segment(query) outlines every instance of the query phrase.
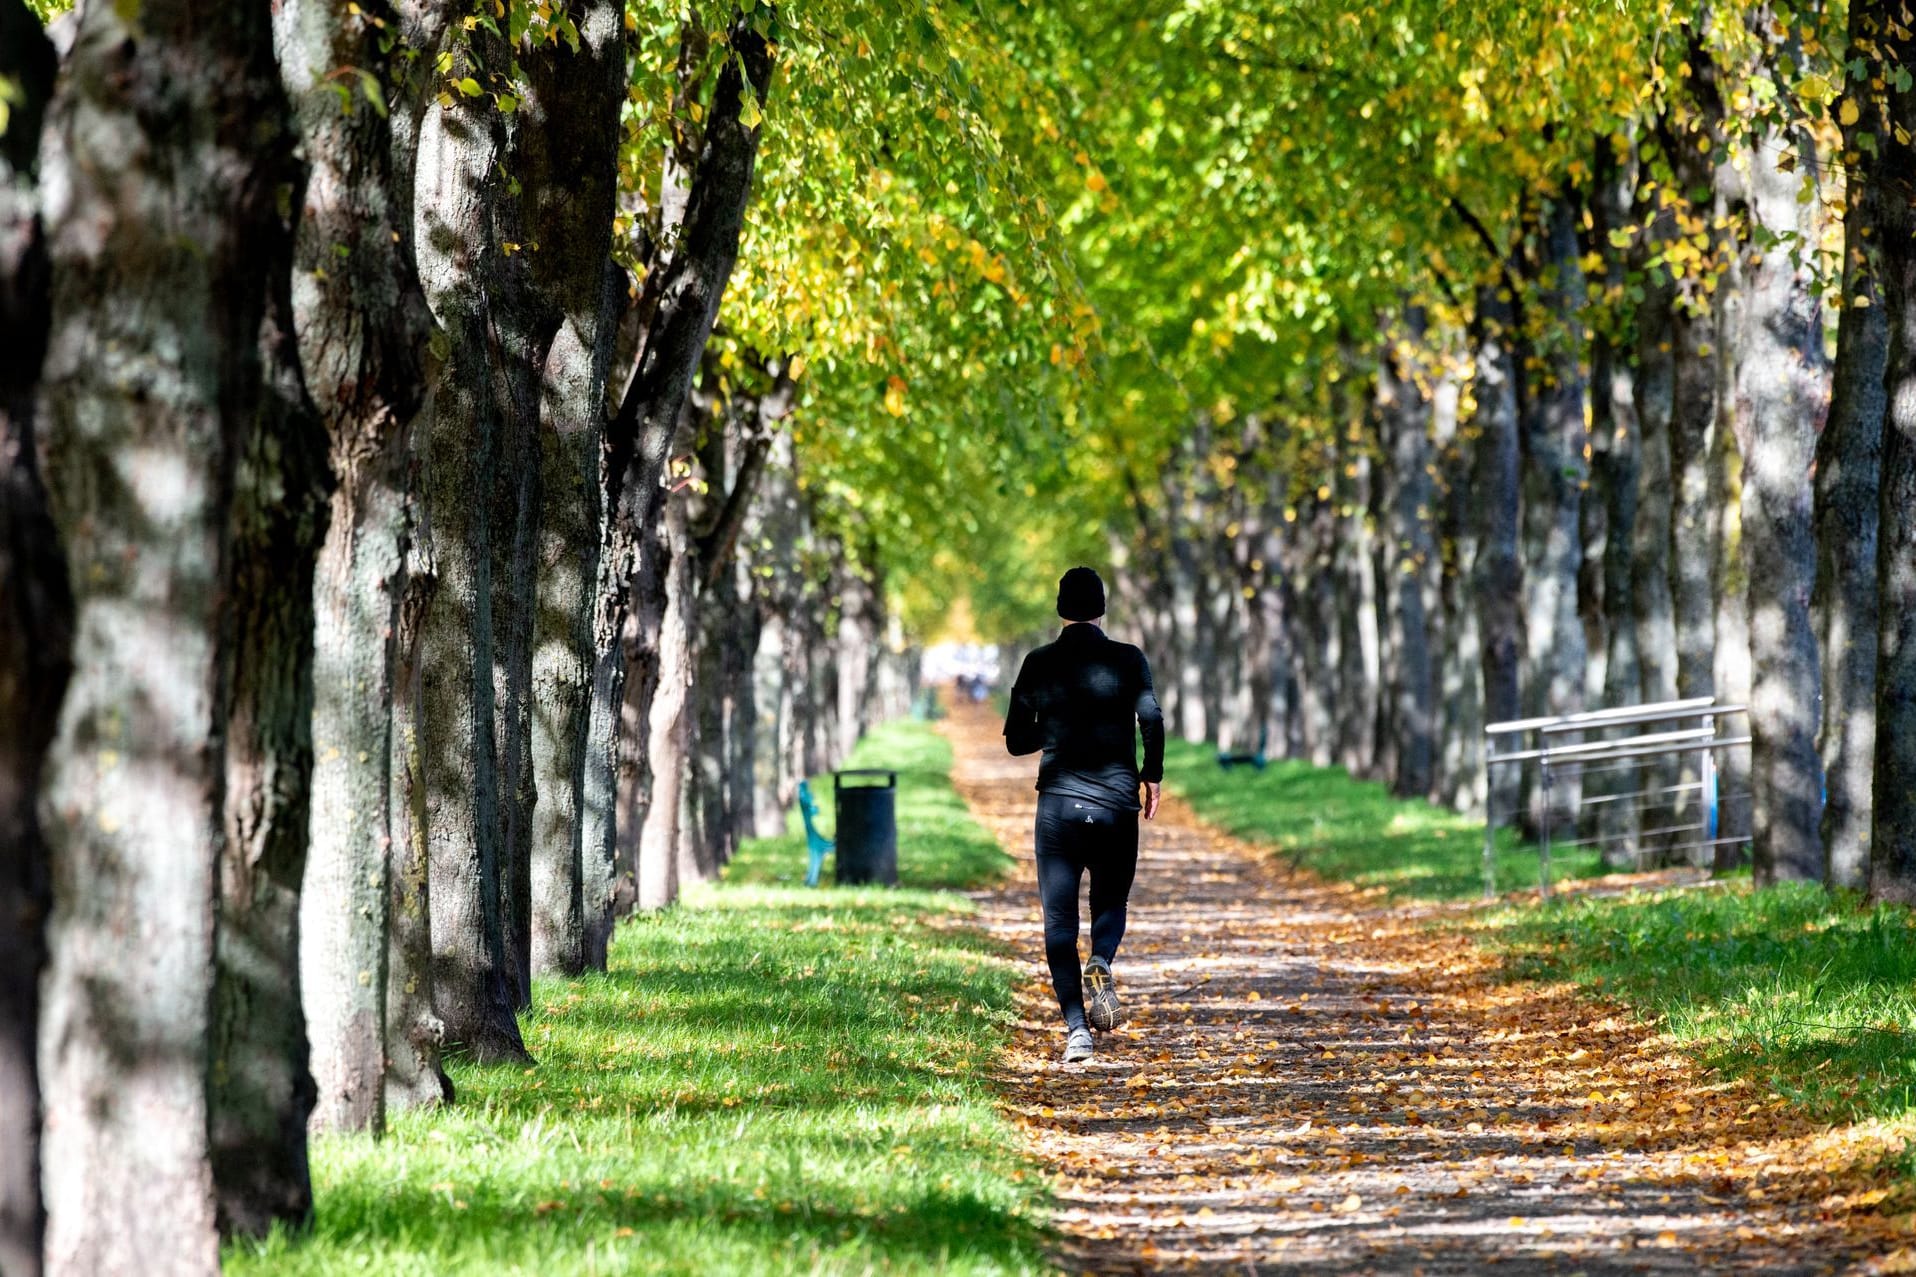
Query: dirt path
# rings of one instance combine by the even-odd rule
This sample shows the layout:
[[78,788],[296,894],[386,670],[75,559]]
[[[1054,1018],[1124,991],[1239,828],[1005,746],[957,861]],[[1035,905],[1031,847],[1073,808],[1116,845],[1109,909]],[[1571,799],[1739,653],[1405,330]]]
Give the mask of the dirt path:
[[968,707],[948,721],[958,789],[1021,865],[1014,882],[983,899],[986,926],[1009,941],[1031,972],[1005,1086],[1007,1105],[1053,1177],[1064,1269],[1080,1271],[1334,1272],[1437,1273],[1841,1272],[1896,1245],[1878,1182],[1855,1166],[1858,1145],[1880,1149],[1887,1135],[1851,1127],[1841,1141],[1793,1116],[1761,1091],[1708,1079],[1638,1024],[1560,989],[1500,982],[1493,962],[1456,931],[1439,932],[1348,891],[1283,871],[1269,855],[1209,830],[1176,801],[1147,830],[1118,976],[1130,1018],[1089,1067],[1057,1064],[1061,1038],[1043,968],[1030,863],[1033,761],[1005,757],[996,722]]

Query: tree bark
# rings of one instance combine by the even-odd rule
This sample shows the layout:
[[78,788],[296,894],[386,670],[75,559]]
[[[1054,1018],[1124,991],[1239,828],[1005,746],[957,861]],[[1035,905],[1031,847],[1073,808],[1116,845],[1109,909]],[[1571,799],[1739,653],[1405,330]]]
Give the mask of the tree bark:
[[[133,26],[123,6],[87,5],[46,132],[47,240],[54,280],[51,339],[45,373],[51,505],[66,537],[75,590],[75,677],[62,713],[44,794],[56,898],[43,1024],[48,1268],[52,1273],[211,1273],[218,1268],[214,1146],[227,1166],[256,1133],[232,1144],[236,1094],[295,1105],[304,1059],[288,1058],[283,1033],[300,1022],[290,940],[309,778],[301,756],[310,670],[297,591],[310,587],[310,552],[265,599],[242,593],[264,570],[255,556],[281,535],[312,536],[313,479],[300,413],[281,410],[289,385],[266,362],[262,331],[285,336],[269,280],[284,280],[293,244],[275,197],[301,185],[264,2],[206,6],[148,0]],[[257,1051],[232,1032],[233,969],[216,967],[216,913],[268,943]],[[267,1162],[303,1177],[303,1122],[282,1107],[267,1115]],[[304,1214],[298,1183],[261,1184],[274,1207]],[[215,1054],[216,1025],[233,1051]]]
[[[390,826],[387,970],[384,1101],[387,1112],[452,1101],[454,1088],[442,1065],[447,1030],[436,1009],[430,915],[431,860],[427,820],[429,803],[424,700],[424,626],[439,585],[423,477],[433,391],[429,391],[419,409],[408,444],[404,491],[407,538],[402,590],[398,592],[392,648],[392,688],[387,810]],[[453,15],[449,0],[397,0],[400,41],[422,55],[409,74],[395,77],[404,92],[389,102],[392,137],[392,188],[396,205],[396,229],[417,269],[415,196],[421,135],[436,83],[421,69],[427,52],[440,49]]]
[[1456,373],[1445,370],[1437,385],[1432,417],[1432,440],[1436,454],[1434,518],[1442,563],[1438,591],[1443,639],[1440,648],[1438,701],[1446,720],[1435,800],[1462,812],[1481,813],[1485,802],[1483,765],[1482,618],[1470,587],[1480,556],[1481,535],[1475,458],[1460,429],[1459,410],[1462,387]]
[[[228,619],[235,655],[224,698],[225,766],[208,1092],[212,1165],[221,1235],[263,1237],[277,1222],[299,1229],[310,1220],[313,1205],[305,1135],[315,1096],[301,996],[299,914],[311,810],[315,556],[327,524],[326,437],[302,381],[290,289],[295,230],[290,220],[253,244],[247,263],[269,295],[258,336],[263,389],[237,459],[228,522]],[[295,133],[288,113],[282,153],[290,170]]]
[[[1407,362],[1412,356],[1408,350],[1387,351],[1380,361],[1380,421],[1388,428],[1388,589],[1393,596],[1391,644],[1396,669],[1394,718],[1397,764],[1392,781],[1393,792],[1405,797],[1427,797],[1433,789],[1435,757],[1435,689],[1425,599],[1425,579],[1439,559],[1431,531],[1434,514],[1427,409]],[[1421,313],[1408,315],[1400,340],[1404,346],[1421,339],[1424,325]]]
[[676,222],[675,247],[648,273],[640,308],[651,316],[618,413],[608,427],[608,453],[633,504],[633,524],[644,534],[654,526],[663,501],[660,480],[671,443],[734,264],[759,141],[759,126],[747,124],[742,111],[748,91],[762,107],[773,69],[771,46],[760,28],[777,22],[775,6],[759,5],[752,15],[736,14],[726,39],[736,56],[726,59],[717,81],[696,155],[682,219]]
[[[1514,319],[1510,302],[1498,296],[1496,286],[1485,285],[1477,294],[1474,334],[1479,435],[1476,483],[1483,528],[1473,584],[1482,635],[1482,691],[1486,724],[1511,721],[1521,718],[1520,668],[1523,639],[1523,574],[1519,551],[1521,474],[1516,367],[1512,342]],[[1519,777],[1516,769],[1505,765],[1490,775],[1488,801],[1493,824],[1511,823],[1518,818]],[[1514,747],[1509,741],[1491,741],[1492,751],[1507,752]]]
[[0,76],[17,87],[9,129],[0,136],[0,333],[7,334],[9,356],[0,363],[0,1273],[39,1277],[45,1224],[40,1161],[41,1101],[36,1039],[50,891],[47,845],[35,807],[40,781],[70,669],[72,606],[64,555],[52,522],[36,453],[35,400],[50,320],[50,277],[34,190],[40,129],[57,71],[53,47],[21,0],[0,0]]
[[[1690,116],[1679,130],[1666,130],[1665,144],[1680,192],[1687,202],[1702,194],[1707,203],[1679,202],[1672,211],[1677,235],[1702,239],[1703,263],[1677,280],[1672,315],[1672,402],[1669,425],[1671,513],[1670,584],[1678,698],[1715,696],[1714,515],[1710,498],[1710,452],[1717,416],[1716,301],[1703,283],[1702,272],[1720,272],[1724,249],[1716,225],[1714,155],[1721,147],[1723,110],[1713,58],[1693,28],[1691,42]],[[1699,805],[1686,793],[1672,810],[1672,826],[1699,823]],[[1678,774],[1679,784],[1696,785],[1702,777],[1694,761],[1685,755]]]
[[[529,194],[531,231],[540,246],[531,259],[532,287],[544,310],[564,317],[543,366],[536,613],[533,620],[531,748],[535,807],[530,850],[530,953],[532,973],[578,974],[595,955],[603,966],[604,939],[587,940],[584,800],[595,659],[593,628],[602,518],[599,468],[605,405],[627,282],[610,261],[626,71],[622,8],[611,0],[593,0],[572,9],[582,42],[576,55],[554,41],[542,55],[524,59],[532,91],[520,108],[522,179]],[[602,927],[603,873],[593,879],[594,923]]]
[[487,287],[502,251],[492,224],[503,151],[496,113],[482,99],[461,97],[429,108],[421,130],[415,239],[426,295],[447,338],[448,364],[427,420],[424,487],[437,579],[435,599],[423,623],[422,733],[425,745],[434,998],[448,1038],[482,1063],[530,1061],[515,1018],[516,983],[508,955],[502,884],[505,871],[495,721],[496,702],[493,606],[495,486],[499,408],[494,395]]
[[1806,243],[1816,232],[1816,208],[1797,201],[1803,178],[1779,162],[1789,152],[1807,170],[1817,157],[1807,131],[1772,129],[1757,137],[1751,146],[1745,201],[1754,243],[1745,247],[1744,307],[1735,368],[1742,456],[1745,460],[1741,522],[1746,573],[1752,680],[1750,708],[1753,859],[1757,882],[1821,878],[1822,767],[1817,752],[1821,679],[1811,601],[1815,578],[1812,477],[1817,432],[1826,409],[1822,316],[1811,267],[1792,264],[1792,239]]
[[[1817,643],[1825,661],[1819,751],[1825,774],[1825,804],[1821,829],[1825,880],[1833,887],[1865,889],[1869,879],[1876,697],[1878,504],[1886,406],[1884,375],[1890,338],[1877,249],[1881,239],[1864,181],[1855,181],[1843,219],[1845,241],[1842,294],[1828,418],[1816,444],[1814,514],[1817,559],[1814,610]],[[1858,121],[1844,130],[1844,162],[1851,174],[1865,173],[1864,137],[1873,157],[1883,145],[1867,89],[1849,91],[1858,104]],[[1859,49],[1872,42],[1869,5],[1850,9],[1850,42]]]
[[[1657,275],[1646,282],[1645,297],[1638,307],[1633,398],[1638,431],[1638,503],[1631,535],[1632,582],[1629,589],[1634,613],[1641,696],[1649,704],[1677,698],[1676,645],[1671,588],[1672,514],[1671,426],[1674,390],[1672,286],[1659,267]],[[1659,242],[1669,234],[1669,215],[1651,215],[1644,209],[1646,221]]]
[[683,504],[676,501],[667,506],[656,541],[664,580],[656,643],[658,666],[656,685],[646,716],[646,759],[650,777],[637,856],[637,903],[640,910],[657,911],[676,903],[680,888],[684,780],[690,741],[689,699],[692,670],[691,631],[694,577]]
[[1372,476],[1372,459],[1354,444],[1348,444],[1338,478],[1335,550],[1339,652],[1337,712],[1338,760],[1352,777],[1372,777],[1377,760],[1381,665],[1377,586],[1370,511]]
[[[441,1063],[447,1028],[435,1009],[430,894],[431,854],[427,825],[429,796],[423,698],[423,626],[438,584],[428,528],[410,537],[393,641],[390,787],[388,801],[392,841],[389,862],[388,951],[385,1017],[384,1106],[388,1112],[452,1102],[455,1090]],[[407,487],[408,527],[417,527],[425,503],[415,459]]]
[[[1550,315],[1549,345],[1538,353],[1542,375],[1524,398],[1524,529],[1534,574],[1527,578],[1526,654],[1530,680],[1525,708],[1534,716],[1575,714],[1584,708],[1587,654],[1577,586],[1583,561],[1581,508],[1582,488],[1588,475],[1581,328],[1585,286],[1578,260],[1574,204],[1564,196],[1547,200],[1539,232],[1537,304]],[[1560,775],[1552,797],[1551,826],[1562,830],[1576,810],[1581,783],[1575,774]]]
[[1908,8],[1898,0],[1868,0],[1861,21],[1873,37],[1868,53],[1885,87],[1874,91],[1871,115],[1879,139],[1876,156],[1866,162],[1860,183],[1882,246],[1881,267],[1890,337],[1885,369],[1886,409],[1879,511],[1875,772],[1873,781],[1870,894],[1877,899],[1916,904],[1916,181],[1916,143],[1916,88],[1896,88],[1895,72],[1916,67],[1916,41]]
[[[1711,564],[1710,579],[1713,602],[1713,685],[1720,704],[1750,704],[1751,677],[1748,581],[1743,548],[1743,455],[1737,439],[1748,410],[1739,402],[1736,385],[1743,298],[1739,259],[1735,258],[1720,293],[1717,323],[1718,420],[1711,431],[1707,521]],[[1719,796],[1716,845],[1707,857],[1716,872],[1729,872],[1742,863],[1743,849],[1750,835],[1752,784],[1749,746],[1732,746],[1716,751]]]
[[391,116],[362,100],[345,110],[335,87],[335,68],[354,65],[375,79],[387,104],[406,101],[369,10],[330,0],[283,0],[275,17],[276,44],[312,171],[298,233],[293,288],[294,317],[307,384],[326,427],[335,484],[315,588],[314,769],[310,848],[301,913],[301,970],[318,1096],[314,1120],[320,1128],[381,1130],[385,1081],[392,719],[394,643],[410,536],[407,497],[414,421],[430,375],[427,347],[433,328],[404,227],[411,201],[395,189]]
[[[1602,596],[1607,648],[1598,704],[1610,707],[1643,703],[1635,589],[1639,576],[1635,563],[1641,467],[1641,433],[1636,411],[1635,374],[1620,338],[1621,316],[1614,307],[1603,314],[1604,324],[1592,337],[1592,436],[1603,441],[1604,542]],[[1605,297],[1622,298],[1627,275],[1625,258],[1610,244],[1609,235],[1628,219],[1632,180],[1607,139],[1598,139],[1597,190],[1591,202],[1591,237],[1603,259]],[[1591,786],[1614,799],[1598,808],[1597,827],[1606,864],[1637,868],[1641,801],[1629,792],[1644,787],[1642,779],[1651,769],[1635,768],[1602,774],[1602,783]]]

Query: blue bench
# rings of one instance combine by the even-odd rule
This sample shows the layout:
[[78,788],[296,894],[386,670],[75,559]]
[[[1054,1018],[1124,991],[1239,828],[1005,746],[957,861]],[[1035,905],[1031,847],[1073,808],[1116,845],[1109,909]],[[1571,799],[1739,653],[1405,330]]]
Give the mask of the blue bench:
[[809,856],[809,860],[805,883],[809,888],[818,886],[825,854],[834,850],[836,842],[823,836],[817,828],[817,819],[818,808],[807,781],[801,781],[797,788],[798,803],[803,820]]
[[1235,766],[1250,765],[1260,771],[1264,769],[1268,761],[1266,752],[1268,731],[1268,724],[1261,728],[1257,747],[1254,753],[1243,753],[1229,754],[1219,751],[1217,755],[1217,762],[1220,767],[1227,770]]

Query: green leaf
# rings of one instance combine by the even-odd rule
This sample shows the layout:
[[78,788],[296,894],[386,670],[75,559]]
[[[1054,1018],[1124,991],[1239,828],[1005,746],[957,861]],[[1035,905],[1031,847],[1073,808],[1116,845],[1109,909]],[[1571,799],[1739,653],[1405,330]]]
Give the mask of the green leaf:
[[497,99],[497,107],[503,114],[511,114],[516,111],[520,103],[520,99],[511,93],[500,93]]
[[483,91],[481,87],[475,79],[469,76],[463,78],[457,82],[457,87],[461,93],[468,97],[479,97]]
[[359,76],[362,92],[374,111],[382,118],[388,117],[388,108],[381,84],[376,76],[369,72],[361,70]]

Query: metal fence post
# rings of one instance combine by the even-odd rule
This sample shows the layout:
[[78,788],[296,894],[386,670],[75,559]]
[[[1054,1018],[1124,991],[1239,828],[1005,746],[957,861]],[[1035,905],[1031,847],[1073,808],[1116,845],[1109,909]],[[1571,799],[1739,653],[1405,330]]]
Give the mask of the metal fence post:
[[1484,896],[1486,900],[1494,900],[1496,893],[1495,885],[1494,842],[1495,818],[1494,803],[1495,787],[1490,778],[1491,770],[1495,764],[1493,760],[1485,763],[1485,830],[1482,868],[1484,883]]
[[[1699,776],[1701,782],[1706,843],[1713,844],[1718,836],[1719,824],[1718,777],[1713,741],[1704,743]],[[1714,731],[1714,715],[1705,715],[1702,719],[1703,725]],[[1712,844],[1710,851],[1713,859],[1715,850]]]
[[1547,753],[1540,761],[1540,777],[1542,802],[1541,839],[1539,855],[1540,899],[1548,899],[1550,891],[1551,821],[1551,768]]

